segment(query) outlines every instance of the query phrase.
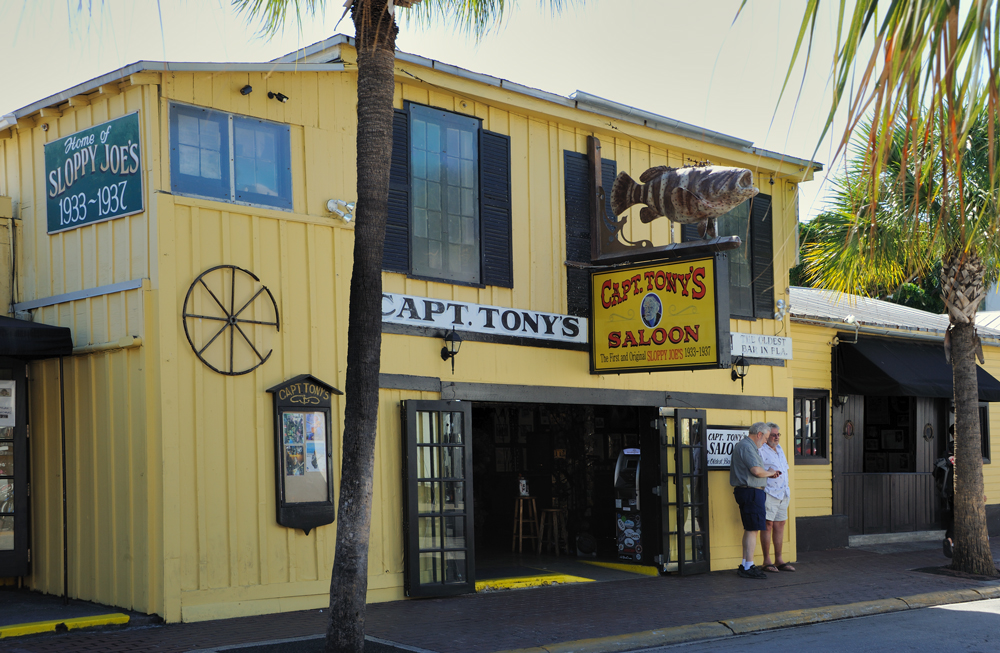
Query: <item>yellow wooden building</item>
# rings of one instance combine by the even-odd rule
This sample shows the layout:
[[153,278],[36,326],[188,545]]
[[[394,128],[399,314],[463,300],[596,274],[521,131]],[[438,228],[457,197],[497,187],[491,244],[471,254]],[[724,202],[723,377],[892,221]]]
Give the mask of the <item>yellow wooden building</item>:
[[[369,561],[369,601],[473,589],[478,567],[510,547],[519,480],[527,481],[539,512],[552,508],[563,515],[572,552],[686,572],[733,569],[739,561],[742,528],[724,467],[676,468],[674,454],[697,460],[703,448],[760,420],[780,424],[790,453],[801,344],[791,359],[788,270],[796,262],[797,184],[810,179],[818,164],[753,147],[752,143],[581,92],[566,98],[401,52],[396,60],[396,123],[390,220],[386,242],[380,408]],[[352,38],[338,36],[274,62],[248,64],[135,63],[0,117],[0,194],[11,201],[0,215],[11,258],[0,283],[13,317],[71,330],[73,354],[28,364],[30,448],[28,520],[9,522],[30,531],[30,567],[15,574],[30,588],[189,621],[325,606],[337,524],[324,519],[338,488],[347,323],[355,190],[356,64]],[[720,270],[720,294],[730,296],[719,322],[750,366],[745,378],[733,380],[726,341],[714,369],[592,374],[589,339],[592,216],[615,221],[594,207],[599,187],[609,194],[614,174],[705,161],[748,169],[761,193],[720,220],[720,234],[743,239]],[[827,514],[821,468],[791,465],[792,504],[785,556],[796,556],[795,515]],[[647,472],[637,486],[645,535],[624,545],[615,521],[632,520],[626,482],[615,487],[615,468],[624,450],[636,450]],[[664,218],[643,224],[637,206],[629,210],[621,240],[683,250],[693,239]],[[464,340],[456,357],[441,356],[451,331]],[[658,495],[669,479],[679,479],[686,493]],[[304,518],[294,504],[319,506]]]

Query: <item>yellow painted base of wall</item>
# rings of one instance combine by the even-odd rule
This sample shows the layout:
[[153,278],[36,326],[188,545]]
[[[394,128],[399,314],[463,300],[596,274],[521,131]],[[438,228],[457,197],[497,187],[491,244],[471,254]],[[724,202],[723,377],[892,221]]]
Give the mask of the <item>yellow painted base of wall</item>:
[[[183,591],[181,598],[181,622],[192,622],[314,609],[325,610],[329,605],[329,580],[288,584],[268,585],[212,590]],[[376,603],[404,599],[402,575],[392,575],[398,586],[368,588],[367,603]],[[370,577],[370,585],[375,583]]]

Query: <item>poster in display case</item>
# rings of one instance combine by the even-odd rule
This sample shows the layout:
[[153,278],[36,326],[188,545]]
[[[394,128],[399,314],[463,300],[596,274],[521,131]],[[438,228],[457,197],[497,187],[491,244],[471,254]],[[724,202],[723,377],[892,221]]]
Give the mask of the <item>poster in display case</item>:
[[332,398],[343,392],[308,374],[302,374],[267,390],[273,397],[275,425],[275,450],[277,522],[283,526],[303,529],[307,535],[312,528],[334,522],[336,507],[334,500],[332,465]]

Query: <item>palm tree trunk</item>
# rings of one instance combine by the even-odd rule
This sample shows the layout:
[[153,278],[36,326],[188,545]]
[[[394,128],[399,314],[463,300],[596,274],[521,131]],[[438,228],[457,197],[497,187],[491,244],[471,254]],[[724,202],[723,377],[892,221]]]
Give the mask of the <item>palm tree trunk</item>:
[[357,189],[354,257],[349,306],[345,417],[335,556],[330,589],[330,608],[326,646],[327,653],[363,653],[364,645],[369,543],[374,465],[374,451],[378,416],[381,333],[382,261],[387,212],[392,140],[395,36],[398,31],[393,18],[386,10],[386,0],[357,0],[352,10],[355,24],[358,68]]
[[986,524],[980,424],[978,405],[978,387],[975,358],[976,338],[974,323],[951,325],[951,344],[955,407],[954,526],[955,544],[952,568],[971,574],[994,576],[999,575],[993,561]]
[[986,522],[982,462],[981,436],[978,403],[978,383],[975,358],[979,346],[975,328],[975,312],[982,298],[983,265],[977,253],[960,250],[944,257],[942,274],[943,297],[948,308],[950,321],[950,356],[953,369],[953,386],[955,407],[954,524],[955,543],[952,568],[967,573],[988,576],[1000,576],[992,558]]

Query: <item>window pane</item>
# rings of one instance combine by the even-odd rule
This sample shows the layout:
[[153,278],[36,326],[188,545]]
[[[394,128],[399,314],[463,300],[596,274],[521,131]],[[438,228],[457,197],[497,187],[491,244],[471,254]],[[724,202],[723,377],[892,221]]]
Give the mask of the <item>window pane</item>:
[[730,283],[730,312],[735,315],[753,316],[752,269],[751,264],[752,256],[750,238],[750,202],[745,202],[717,219],[717,231],[719,236],[738,236],[742,240],[739,248],[728,252]]
[[[478,284],[480,278],[478,189],[478,120],[439,110],[413,105],[411,109],[410,168],[414,223],[410,231],[412,273],[421,276]],[[426,216],[426,230],[418,221],[418,209],[420,221]]]
[[13,476],[14,472],[13,461],[14,445],[13,441],[0,441],[0,476]]
[[465,531],[465,516],[457,516],[453,517],[444,517],[444,548],[465,548],[466,544]]
[[14,479],[0,479],[0,514],[14,514]]
[[418,561],[420,583],[424,584],[441,583],[443,579],[440,561],[440,553],[436,552],[419,553],[419,563]]
[[431,512],[440,512],[441,507],[438,492],[439,484],[435,482],[428,482],[417,482],[417,506],[418,512],[424,513]]
[[441,548],[441,517],[418,517],[418,545],[420,549]]
[[442,484],[444,489],[444,511],[464,511],[465,507],[464,498],[464,494],[465,482],[445,482]]
[[466,581],[466,556],[465,552],[445,552],[445,583],[462,583]]
[[14,516],[0,516],[0,550],[14,550]]

